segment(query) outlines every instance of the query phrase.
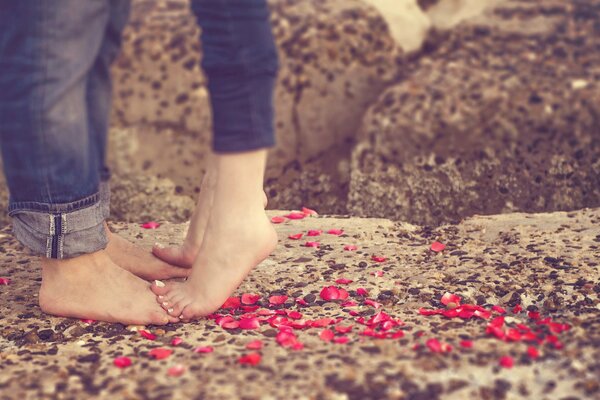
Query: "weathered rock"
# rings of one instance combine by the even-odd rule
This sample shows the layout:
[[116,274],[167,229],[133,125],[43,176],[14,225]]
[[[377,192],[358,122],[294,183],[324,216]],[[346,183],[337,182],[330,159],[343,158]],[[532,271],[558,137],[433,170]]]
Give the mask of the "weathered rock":
[[452,31],[439,48],[419,61],[412,75],[383,94],[364,119],[358,144],[354,152],[349,200],[351,212],[361,215],[384,216],[426,224],[433,224],[460,219],[468,215],[517,211],[567,210],[600,204],[600,91],[598,87],[600,34],[600,2],[556,1],[520,1],[495,8],[490,18],[463,24]]
[[[273,28],[280,52],[281,70],[275,96],[277,112],[276,122],[278,145],[272,152],[267,175],[271,183],[269,189],[278,194],[271,199],[273,206],[298,206],[298,199],[323,195],[321,191],[300,182],[293,196],[287,186],[277,184],[278,180],[297,180],[305,165],[312,163],[322,176],[318,179],[334,182],[341,181],[336,162],[349,160],[349,143],[354,137],[362,115],[369,105],[397,75],[398,63],[402,52],[390,35],[385,21],[375,9],[358,0],[299,1],[295,0],[271,0]],[[132,21],[126,32],[123,53],[115,67],[115,123],[120,127],[147,126],[155,133],[151,140],[154,146],[165,149],[177,138],[196,154],[206,154],[209,148],[210,136],[209,108],[205,82],[198,64],[201,54],[198,29],[185,0],[146,1],[140,0],[134,2]],[[189,194],[193,194],[187,174],[187,160],[169,159],[169,170],[176,172],[171,178]],[[136,128],[140,142],[145,144],[128,153],[127,158],[148,161],[156,153],[146,142],[143,129]],[[343,194],[344,183],[331,194],[332,198]],[[150,172],[167,175],[166,171],[157,168]],[[162,135],[163,127],[169,127],[167,135]],[[287,201],[292,198],[297,202],[291,205]],[[192,165],[198,172],[202,165]],[[122,171],[129,173],[140,169]]]

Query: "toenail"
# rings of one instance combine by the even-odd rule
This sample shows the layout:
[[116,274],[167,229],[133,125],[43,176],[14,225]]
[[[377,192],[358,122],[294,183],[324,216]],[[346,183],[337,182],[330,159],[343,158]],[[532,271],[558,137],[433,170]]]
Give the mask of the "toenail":
[[156,286],[161,288],[164,287],[165,287],[165,285],[162,281],[158,280],[156,280],[154,281]]
[[161,303],[164,305],[162,306],[166,306],[170,303],[166,302]]
[[170,313],[172,313],[174,309],[173,308],[169,308],[167,311]]
[[164,246],[160,243],[156,242],[154,245],[154,247],[158,248],[159,249],[164,249]]
[[159,294],[158,299],[162,299],[165,297],[161,295],[160,296]]

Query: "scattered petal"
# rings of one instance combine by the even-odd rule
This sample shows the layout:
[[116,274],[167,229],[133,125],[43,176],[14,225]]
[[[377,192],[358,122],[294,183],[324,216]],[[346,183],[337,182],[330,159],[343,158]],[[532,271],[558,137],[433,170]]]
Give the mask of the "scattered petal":
[[173,346],[177,346],[183,343],[183,339],[179,337],[176,337],[172,339],[171,344]]
[[364,288],[358,288],[356,291],[357,295],[360,296],[364,297],[368,296],[368,291]]
[[289,296],[283,295],[274,295],[269,298],[269,303],[272,305],[279,305],[283,304],[287,301],[288,297]]
[[319,248],[320,247],[320,243],[318,242],[314,242],[308,241],[305,243],[305,247]]
[[344,248],[345,251],[354,251],[358,249],[359,248],[355,245],[345,245]]
[[512,357],[510,356],[502,356],[499,360],[499,364],[501,367],[509,369],[513,367],[514,365],[514,361]]
[[271,222],[274,224],[278,224],[282,223],[286,221],[286,218],[279,216],[275,216],[271,218]]
[[263,342],[260,340],[255,340],[250,342],[246,345],[246,349],[253,350],[257,350],[262,349],[263,345]]
[[445,245],[439,242],[436,241],[432,243],[430,249],[435,252],[439,252],[443,251],[446,247]]
[[383,306],[382,305],[382,304],[370,299],[365,299],[364,304],[367,305],[373,306],[376,310],[377,309]]
[[290,234],[288,237],[289,239],[294,240],[298,240],[302,238],[303,237],[303,233],[299,233],[297,234]]
[[530,358],[535,359],[539,357],[539,352],[537,348],[532,346],[529,346],[527,349],[527,353]]
[[344,300],[348,298],[348,293],[346,290],[333,286],[329,286],[323,288],[320,293],[320,297],[324,300],[328,301],[335,300]]
[[254,366],[260,363],[261,359],[262,358],[260,353],[254,352],[255,353],[250,353],[239,358],[238,360],[239,364],[246,365],[250,365]]
[[9,285],[11,282],[12,281],[8,278],[4,277],[0,277],[0,285]]
[[338,278],[335,282],[338,284],[348,284],[353,282],[353,280],[345,278]]
[[380,271],[375,271],[371,272],[371,274],[372,276],[381,277],[384,275],[384,271],[378,270]]
[[329,342],[334,339],[334,333],[332,330],[328,329],[323,329],[319,335],[320,339],[324,341]]
[[150,221],[141,225],[142,228],[147,229],[157,229],[159,226],[160,228],[160,223],[158,223],[154,221]]
[[202,354],[207,353],[212,353],[214,350],[214,348],[210,346],[198,346],[193,350],[195,354],[196,353]]
[[236,309],[240,307],[241,303],[240,299],[237,297],[229,297],[221,307],[222,309],[226,309],[231,308]]
[[333,338],[333,342],[339,344],[344,344],[349,342],[349,338],[346,336],[340,336],[342,337],[337,337]]
[[167,371],[167,375],[173,377],[178,377],[184,374],[186,370],[186,368],[182,365],[178,364],[169,368]]
[[453,303],[456,305],[460,305],[461,301],[461,297],[457,295],[446,292],[442,297],[440,301],[444,305],[450,305],[448,304]]
[[495,305],[492,307],[492,311],[496,312],[500,314],[506,314],[506,310],[502,307],[497,305]]
[[321,230],[310,230],[307,232],[307,236],[313,237],[315,236],[319,236],[321,235],[323,231]]
[[473,346],[473,341],[469,340],[463,340],[459,343],[461,347],[466,348],[472,348]]
[[255,318],[241,318],[239,322],[239,328],[245,330],[252,330],[260,328],[260,323],[258,319],[259,318],[253,317]]
[[339,229],[331,229],[327,231],[328,234],[333,235],[341,235],[345,232],[343,230]]
[[297,220],[302,219],[306,217],[306,214],[305,214],[301,212],[293,212],[285,216],[287,218],[293,220]]
[[306,215],[309,216],[318,216],[318,213],[314,210],[304,207],[303,207],[301,211]]
[[150,356],[157,360],[160,360],[168,358],[173,352],[173,350],[165,348],[155,348],[151,350],[150,349],[149,354]]
[[123,357],[117,357],[113,360],[113,364],[117,367],[120,368],[124,368],[128,367],[133,364],[132,363],[131,359],[128,357]]
[[154,334],[145,330],[138,330],[138,333],[145,338],[149,340],[154,340],[158,337]]
[[382,256],[378,256],[372,255],[371,259],[376,262],[384,262],[388,259],[387,258]]
[[260,295],[255,294],[251,294],[245,293],[247,294],[242,294],[241,299],[241,303],[247,305],[253,305],[260,300]]
[[90,319],[81,319],[81,322],[88,324],[92,324],[96,322],[96,320]]

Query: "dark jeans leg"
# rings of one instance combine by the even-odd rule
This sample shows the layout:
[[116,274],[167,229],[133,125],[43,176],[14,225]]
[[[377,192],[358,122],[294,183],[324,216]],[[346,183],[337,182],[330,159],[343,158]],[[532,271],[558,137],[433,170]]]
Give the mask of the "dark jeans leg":
[[91,102],[90,85],[97,90],[97,84],[89,77],[99,58],[110,19],[111,2],[107,0],[0,0],[0,140],[5,171],[11,195],[9,208],[14,224],[14,232],[18,239],[38,254],[54,258],[67,258],[99,250],[106,246],[106,238],[103,226],[104,214],[101,209],[99,189],[104,150],[99,151],[100,134],[93,134],[103,130],[95,126],[100,118],[93,117],[89,108],[104,102],[105,96],[99,96]]
[[192,9],[202,30],[203,61],[202,66],[207,76],[212,108],[214,134],[213,145],[215,152],[232,152],[247,151],[274,146],[273,105],[273,90],[278,68],[277,53],[270,22],[270,12],[265,0],[192,0]]

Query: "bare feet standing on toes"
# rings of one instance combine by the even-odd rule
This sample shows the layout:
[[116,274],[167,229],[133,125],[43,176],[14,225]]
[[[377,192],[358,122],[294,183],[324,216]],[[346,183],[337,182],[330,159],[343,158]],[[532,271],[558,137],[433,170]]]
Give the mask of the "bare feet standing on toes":
[[[156,243],[151,251],[155,256],[169,264],[188,268],[192,266],[200,250],[206,230],[214,199],[217,177],[216,165],[211,165],[208,170],[202,182],[200,194],[196,207],[190,221],[190,225],[187,232],[186,237],[182,245],[176,246],[165,246],[160,243]],[[263,190],[263,208],[267,207],[267,197]]]
[[163,325],[169,322],[177,321],[156,304],[155,296],[150,290],[148,283],[116,265],[108,255],[106,250],[65,260],[42,259],[42,283],[39,295],[39,302],[41,309],[45,312],[56,316],[98,320],[108,322],[117,322],[125,324],[148,324]]
[[262,183],[266,153],[262,151],[218,156],[218,176],[213,203],[202,243],[192,267],[192,272],[186,282],[155,282],[151,288],[157,296],[157,300],[170,315],[179,317],[183,320],[195,319],[209,314],[217,310],[238,286],[251,270],[271,254],[277,243],[277,235],[264,210],[264,193]]
[[107,254],[115,264],[122,268],[143,279],[148,280],[178,278],[187,277],[191,271],[187,268],[183,267],[170,265],[152,254],[151,252],[133,244],[117,234],[113,233],[106,226],[107,235],[109,240],[106,249]]

